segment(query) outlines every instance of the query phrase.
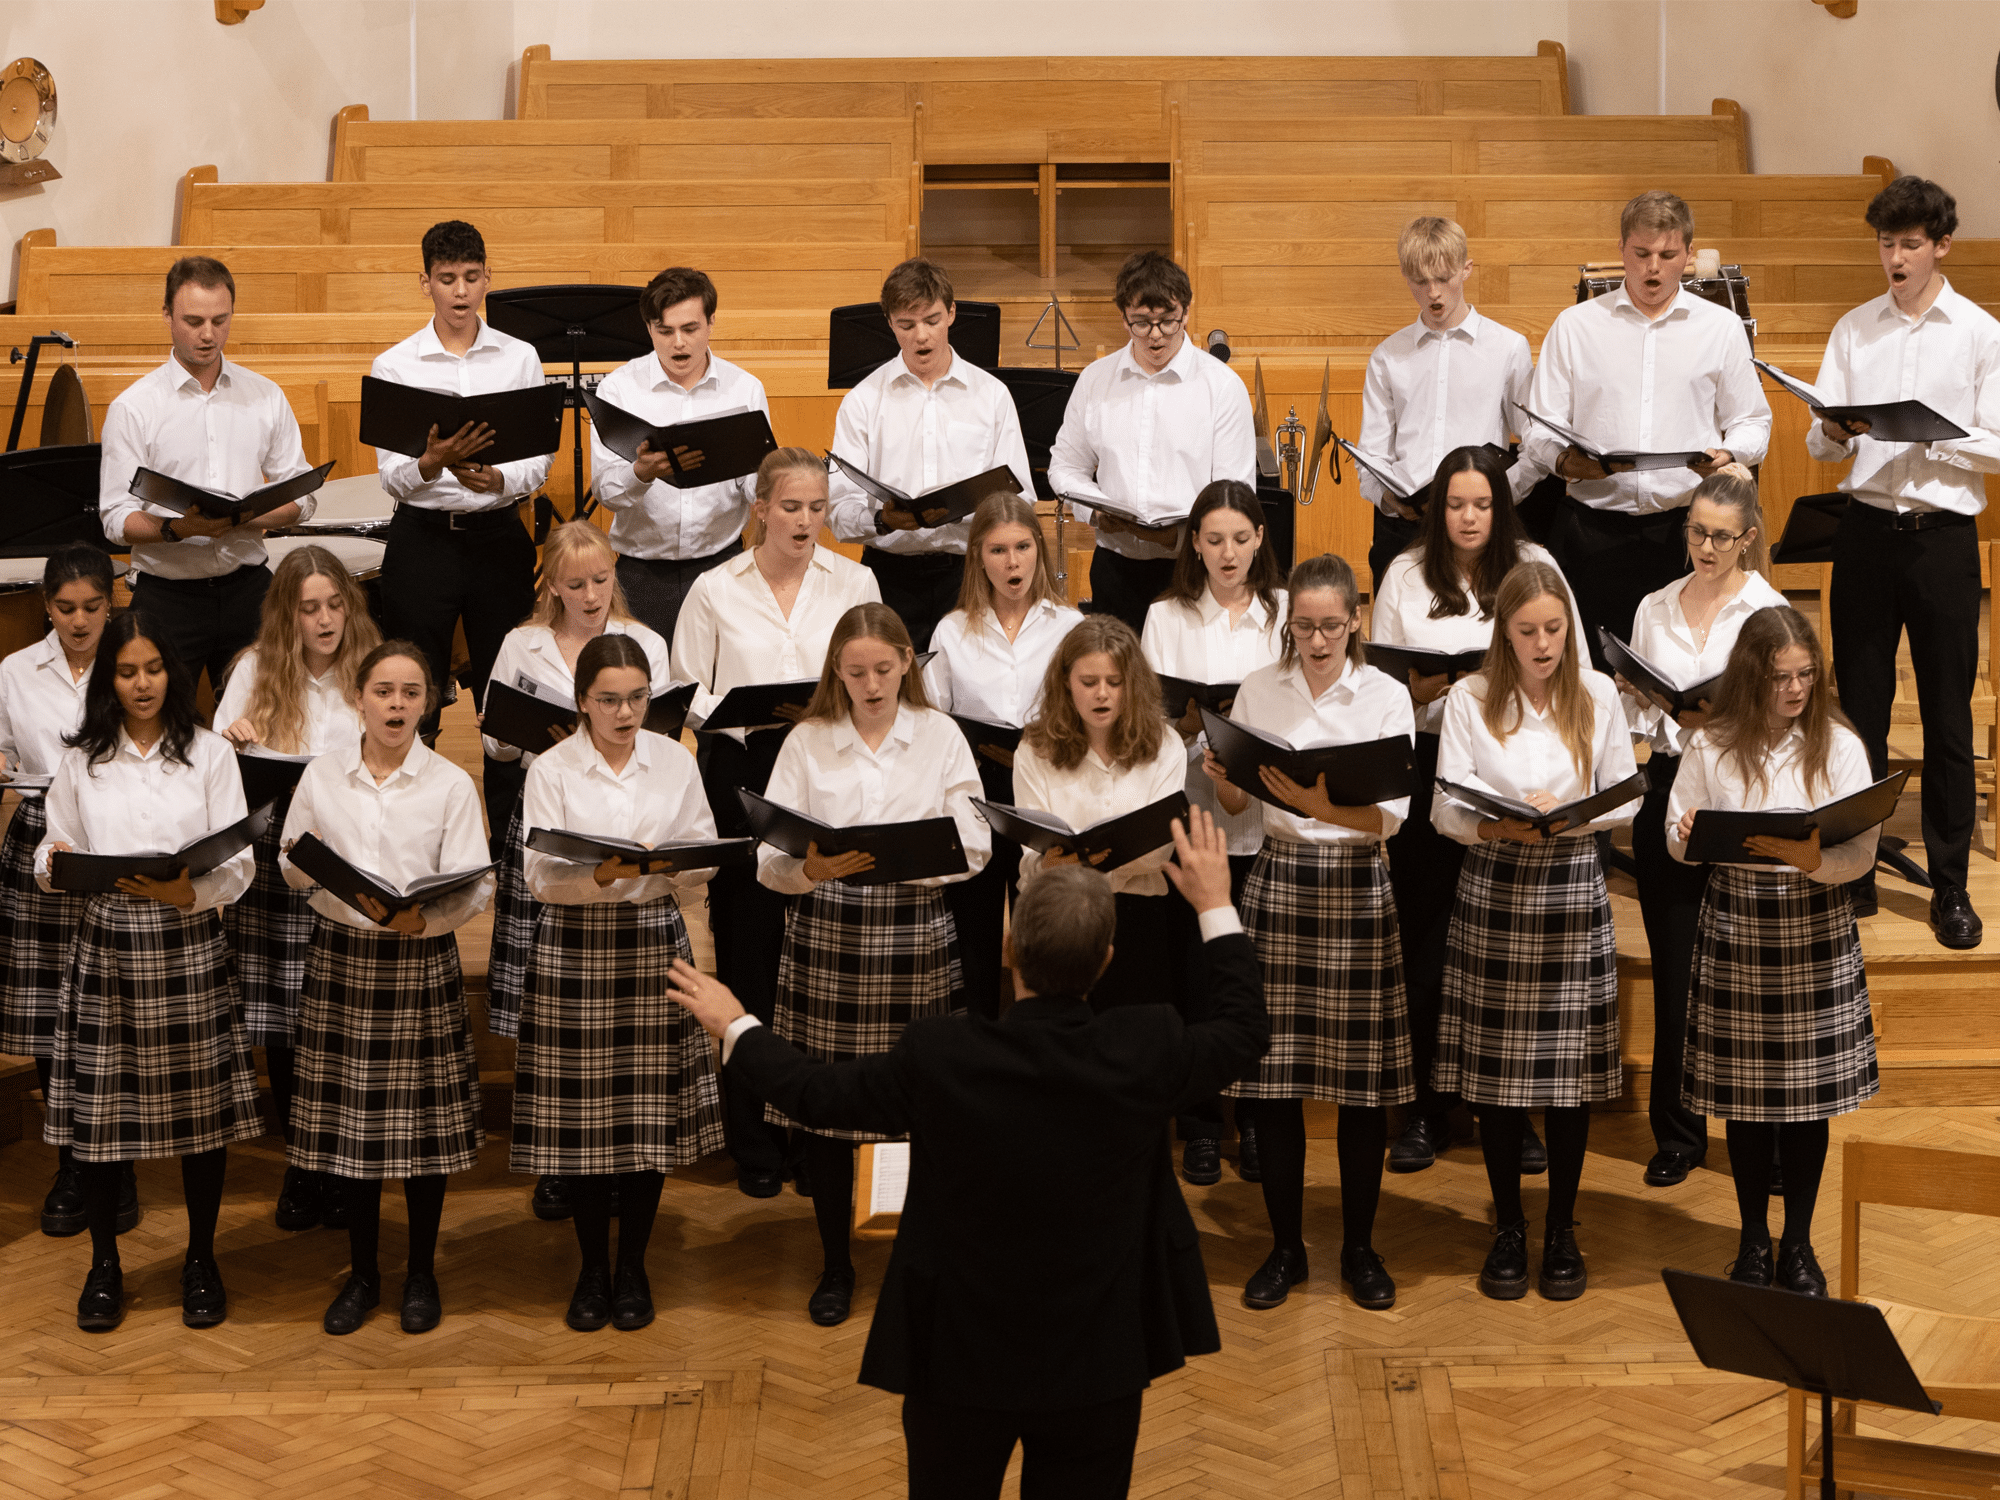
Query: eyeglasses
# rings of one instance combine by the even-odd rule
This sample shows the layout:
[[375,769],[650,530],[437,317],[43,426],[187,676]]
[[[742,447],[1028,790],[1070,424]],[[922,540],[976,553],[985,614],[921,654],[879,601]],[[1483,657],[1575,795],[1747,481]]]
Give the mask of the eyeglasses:
[[1769,680],[1774,691],[1783,691],[1794,686],[1810,688],[1816,680],[1817,669],[1810,668],[1794,673],[1772,673]]
[[1351,620],[1313,622],[1294,620],[1288,624],[1290,632],[1296,640],[1303,641],[1322,636],[1329,640],[1337,639],[1347,633],[1353,624]]
[[1153,333],[1162,336],[1170,336],[1180,330],[1185,324],[1185,315],[1167,319],[1151,320],[1126,320],[1125,325],[1135,337],[1143,337]]
[[1734,549],[1743,539],[1747,532],[1732,533],[1720,531],[1710,531],[1690,522],[1682,528],[1690,548],[1699,548],[1704,542],[1712,544],[1717,552],[1727,552]]
[[587,695],[587,701],[593,706],[605,712],[614,712],[621,707],[643,708],[650,702],[650,693],[645,689],[627,695],[593,694]]

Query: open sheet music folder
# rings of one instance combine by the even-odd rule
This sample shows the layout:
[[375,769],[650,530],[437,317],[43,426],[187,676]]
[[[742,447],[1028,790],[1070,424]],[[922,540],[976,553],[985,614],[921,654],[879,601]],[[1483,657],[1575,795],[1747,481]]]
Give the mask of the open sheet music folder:
[[1413,782],[1414,752],[1411,739],[1405,734],[1345,745],[1302,749],[1204,709],[1201,716],[1210,747],[1227,770],[1232,787],[1289,812],[1297,812],[1267,788],[1258,770],[1267,764],[1304,788],[1312,788],[1324,774],[1328,798],[1336,806],[1362,806],[1408,796]]
[[382,905],[391,919],[401,910],[435,900],[471,885],[494,870],[492,863],[465,871],[443,872],[411,882],[407,888],[399,889],[379,876],[351,864],[309,832],[297,839],[287,853],[291,863],[360,914],[370,916],[357,898],[365,895]]
[[1873,403],[1827,404],[1816,388],[1759,359],[1752,362],[1785,390],[1807,404],[1819,417],[1839,423],[1858,421],[1869,423],[1867,436],[1878,441],[1904,443],[1930,443],[1965,438],[1968,431],[1917,399]]
[[1486,653],[1485,649],[1451,652],[1368,641],[1364,643],[1364,653],[1368,664],[1386,673],[1400,683],[1406,683],[1411,671],[1422,677],[1444,675],[1453,680],[1482,670]]
[[1651,785],[1647,771],[1642,768],[1633,775],[1607,789],[1540,813],[1526,801],[1436,778],[1437,787],[1460,802],[1494,819],[1512,818],[1531,825],[1547,837],[1553,835],[1557,823],[1570,830],[1589,823],[1619,807],[1643,797]]
[[210,519],[227,520],[234,525],[269,512],[319,490],[335,463],[331,461],[287,479],[268,484],[239,497],[194,485],[140,466],[129,485],[129,492],[143,502],[182,516],[192,511]]
[[748,837],[705,841],[671,842],[649,847],[637,842],[604,835],[587,835],[567,829],[533,828],[524,840],[526,847],[572,862],[595,865],[615,856],[637,866],[648,875],[717,868],[754,861],[755,840]]
[[1707,450],[1681,450],[1661,452],[1605,451],[1599,449],[1574,430],[1514,402],[1516,411],[1550,431],[1607,471],[1648,471],[1688,467],[1707,460]]
[[652,424],[586,390],[584,400],[596,437],[621,458],[636,462],[642,442],[655,454],[665,456],[671,468],[664,480],[673,488],[691,488],[720,483],[756,473],[764,457],[778,447],[767,416],[762,410],[742,410],[666,426]]
[[1680,686],[1661,668],[1641,656],[1624,641],[1603,626],[1598,626],[1599,642],[1613,670],[1650,699],[1656,694],[1674,704],[1673,713],[1701,712],[1703,703],[1714,699],[1720,680],[1720,674],[1685,687]]
[[120,878],[143,877],[161,881],[173,880],[184,868],[191,877],[208,874],[265,834],[273,817],[273,807],[267,802],[236,822],[203,835],[175,853],[158,855],[115,855],[60,851],[53,852],[49,877],[56,890],[75,893],[98,893],[115,891]]
[[1052,849],[1077,856],[1081,862],[1108,873],[1172,843],[1172,823],[1178,819],[1185,827],[1191,807],[1184,793],[1175,793],[1130,813],[1100,821],[1078,831],[1054,813],[973,799],[973,805],[997,833],[1041,855]]
[[[1008,465],[999,465],[981,473],[913,496],[867,473],[858,464],[829,451],[828,459],[878,504],[917,515],[926,528],[947,525],[969,517],[983,500],[995,492],[1020,493],[1020,482]],[[875,526],[880,535],[894,530],[878,513]]]
[[756,838],[795,858],[805,858],[814,844],[822,856],[861,851],[875,856],[874,868],[845,878],[840,883],[858,886],[921,880],[965,872],[969,866],[954,820],[948,817],[837,828],[739,787],[737,793]]
[[1802,841],[1817,827],[1823,849],[1849,840],[1886,822],[1893,812],[1911,772],[1906,768],[1854,794],[1810,810],[1780,809],[1753,811],[1697,809],[1686,852],[1690,862],[1781,865],[1784,861],[1746,851],[1744,840],[1761,835]]
[[470,462],[488,466],[554,454],[561,444],[565,399],[562,385],[540,385],[470,396],[449,395],[364,375],[358,436],[361,443],[414,457],[425,453],[430,429],[435,426],[441,438],[450,438],[469,423],[483,423],[493,431],[492,445],[471,456]]

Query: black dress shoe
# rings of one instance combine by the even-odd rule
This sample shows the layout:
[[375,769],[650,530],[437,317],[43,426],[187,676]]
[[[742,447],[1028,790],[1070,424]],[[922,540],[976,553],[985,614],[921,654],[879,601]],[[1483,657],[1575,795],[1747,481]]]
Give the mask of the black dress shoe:
[[323,1328],[328,1335],[343,1336],[355,1332],[366,1320],[369,1313],[380,1305],[380,1275],[366,1277],[356,1274],[350,1276],[341,1291],[329,1306],[323,1317]]
[[322,1184],[318,1174],[289,1165],[285,1171],[276,1206],[276,1225],[283,1231],[302,1231],[319,1225],[321,1215]]
[[218,1325],[225,1320],[227,1303],[226,1292],[217,1267],[211,1259],[192,1259],[184,1264],[181,1278],[183,1317],[184,1325],[190,1328],[205,1328]]
[[616,1271],[611,1302],[612,1324],[621,1331],[634,1331],[644,1328],[654,1321],[655,1315],[648,1279],[643,1267],[622,1265]]
[[768,1199],[779,1195],[782,1190],[782,1176],[777,1170],[761,1171],[738,1167],[737,1184],[740,1192],[754,1199]]
[[1341,1277],[1350,1287],[1355,1302],[1367,1310],[1385,1310],[1394,1306],[1396,1293],[1395,1284],[1387,1272],[1381,1256],[1365,1245],[1343,1249],[1341,1260]]
[[1983,923],[1971,905],[1967,891],[1957,886],[1941,886],[1935,891],[1930,904],[1929,920],[1937,940],[1942,946],[1955,950],[1970,949],[1979,946],[1983,936]]
[[583,1332],[600,1330],[612,1319],[610,1274],[607,1269],[599,1266],[586,1266],[579,1275],[565,1317],[566,1325],[573,1330]]
[[802,1157],[792,1165],[791,1172],[795,1191],[800,1196],[813,1197],[813,1190],[810,1169]]
[[1691,1171],[1700,1166],[1704,1158],[1675,1150],[1660,1150],[1650,1159],[1644,1171],[1644,1181],[1648,1186],[1661,1187],[1675,1186],[1685,1181]]
[[318,1179],[320,1195],[320,1225],[331,1230],[345,1230],[349,1223],[349,1203],[347,1181],[330,1173],[320,1172],[312,1174]]
[[134,1163],[128,1161],[122,1164],[118,1212],[115,1224],[115,1233],[122,1235],[136,1227],[140,1218],[139,1194]]
[[1776,1270],[1775,1283],[1779,1288],[1808,1296],[1825,1297],[1827,1289],[1825,1276],[1819,1265],[1809,1242],[1802,1242],[1795,1245],[1781,1247]]
[[823,1272],[808,1303],[808,1314],[814,1324],[824,1327],[836,1326],[848,1320],[855,1284],[855,1270],[850,1266],[828,1269]]
[[1443,1117],[1427,1117],[1419,1115],[1412,1118],[1400,1136],[1390,1146],[1387,1162],[1389,1171],[1399,1173],[1413,1173],[1434,1165],[1436,1155],[1449,1147],[1449,1122]]
[[401,1326],[404,1332],[414,1334],[430,1331],[438,1325],[442,1312],[439,1288],[434,1274],[412,1272],[407,1276],[402,1295],[401,1312]]
[[1246,1283],[1242,1298],[1247,1306],[1261,1310],[1276,1308],[1287,1300],[1290,1288],[1305,1281],[1309,1272],[1304,1250],[1274,1249]]
[[1527,1287],[1527,1267],[1525,1245],[1526,1224],[1524,1220],[1495,1226],[1495,1238],[1479,1277],[1480,1290],[1488,1297],[1498,1300],[1514,1300],[1524,1297]]
[[123,1319],[122,1271],[118,1261],[94,1263],[89,1272],[77,1305],[77,1325],[83,1331],[100,1332],[115,1329]]
[[1197,1139],[1187,1141],[1184,1146],[1182,1169],[1186,1181],[1193,1185],[1213,1185],[1221,1180],[1221,1167],[1219,1142],[1213,1139]]
[[1754,1243],[1746,1239],[1740,1243],[1736,1260],[1729,1265],[1726,1273],[1730,1281],[1742,1284],[1763,1287],[1773,1286],[1774,1276],[1771,1244],[1767,1238]]
[[532,1212],[539,1220],[556,1221],[572,1218],[573,1208],[568,1198],[565,1180],[561,1176],[551,1174],[539,1176],[531,1201]]
[[1574,1224],[1558,1226],[1551,1224],[1545,1227],[1545,1243],[1538,1281],[1538,1290],[1544,1299],[1561,1301],[1574,1300],[1582,1295],[1587,1286],[1587,1267],[1574,1238]]
[[41,1210],[40,1225],[42,1234],[52,1237],[71,1237],[81,1232],[88,1226],[79,1170],[72,1164],[59,1167]]
[[1520,1170],[1523,1175],[1541,1175],[1547,1171],[1548,1161],[1546,1148],[1530,1120],[1525,1122],[1520,1158]]
[[1246,1182],[1260,1183],[1262,1179],[1260,1153],[1255,1125],[1238,1121],[1238,1167],[1239,1177]]

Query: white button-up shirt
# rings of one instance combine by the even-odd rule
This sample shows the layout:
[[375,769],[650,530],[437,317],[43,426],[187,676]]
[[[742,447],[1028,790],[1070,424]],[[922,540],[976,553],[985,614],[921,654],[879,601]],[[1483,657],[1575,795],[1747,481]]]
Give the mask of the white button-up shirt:
[[[362,731],[357,707],[340,689],[338,674],[330,668],[318,678],[307,676],[303,705],[304,743],[296,745],[265,744],[262,748],[286,755],[317,755],[358,745]],[[229,672],[213,718],[218,730],[224,730],[248,716],[259,663],[257,649],[251,646],[239,656]]]
[[[107,539],[122,544],[127,516],[140,511],[163,520],[173,519],[173,511],[140,503],[129,487],[139,467],[217,492],[241,496],[266,484],[294,477],[311,467],[304,452],[296,418],[279,385],[225,358],[212,390],[206,392],[171,353],[166,361],[115,397],[105,415],[101,431],[100,518]],[[130,553],[134,570],[165,578],[216,578],[267,559],[260,529],[244,525],[211,537],[133,544]],[[301,520],[311,517],[316,497],[299,500]]]
[[[1760,463],[1768,449],[1772,416],[1756,373],[1741,318],[1683,288],[1659,319],[1648,319],[1621,289],[1562,310],[1544,339],[1527,407],[1578,432],[1599,451],[1659,452],[1724,448],[1746,467]],[[1592,508],[1627,513],[1648,513],[1684,506],[1699,480],[1689,468],[1618,473],[1603,480],[1570,483],[1569,495]],[[1521,417],[1523,451],[1552,473],[1567,447],[1564,441],[1533,421]]]
[[[1276,612],[1270,612],[1253,592],[1245,611],[1232,622],[1228,612],[1205,585],[1196,604],[1178,600],[1160,600],[1149,607],[1142,637],[1142,654],[1156,672],[1203,684],[1240,683],[1252,672],[1281,658],[1287,595],[1276,589]],[[1262,843],[1263,821],[1256,805],[1233,817],[1222,809],[1213,783],[1201,767],[1207,736],[1198,734],[1187,747],[1185,790],[1192,804],[1208,811],[1225,831],[1232,855],[1254,854]]]
[[[244,819],[248,811],[234,755],[226,742],[211,732],[197,728],[185,764],[168,759],[162,742],[142,753],[123,730],[111,757],[90,767],[82,749],[65,749],[47,794],[47,833],[35,856],[35,872],[44,891],[54,889],[48,880],[55,843],[66,843],[77,852],[110,855],[173,854],[207,834]],[[215,909],[240,899],[254,875],[254,856],[247,846],[207,874],[190,877],[197,911]]]
[[[663,479],[640,482],[631,463],[599,441],[592,440],[592,489],[612,515],[610,538],[619,554],[650,560],[691,560],[711,556],[740,539],[755,492],[755,473],[714,484],[676,488]],[[632,360],[605,376],[595,392],[602,400],[656,426],[672,426],[743,411],[770,411],[762,381],[711,351],[706,372],[688,389],[671,380],[653,352]]]
[[1863,503],[1892,511],[1945,510],[1976,516],[1986,505],[1985,474],[2000,473],[2000,322],[1945,283],[1929,310],[1914,319],[1903,316],[1888,292],[1843,316],[1831,334],[1815,386],[1829,406],[1917,399],[1968,431],[1968,437],[1928,445],[1884,442],[1865,436],[1838,443],[1828,439],[1815,416],[1806,441],[1810,456],[1828,463],[1855,460],[1838,487]]
[[[1300,750],[1368,742],[1398,736],[1414,739],[1414,717],[1407,688],[1374,667],[1349,663],[1317,699],[1312,697],[1300,666],[1269,665],[1247,676],[1229,715],[1232,720],[1280,738]],[[1409,815],[1408,796],[1377,803],[1383,823],[1379,834],[1322,822],[1258,800],[1266,836],[1300,842],[1330,844],[1380,841],[1392,836]]]
[[[318,757],[305,768],[287,816],[280,842],[287,847],[309,831],[345,861],[400,891],[424,877],[476,868],[490,862],[478,791],[470,777],[452,762],[413,739],[403,763],[378,785],[363,761],[361,744]],[[495,885],[491,872],[466,888],[420,906],[426,938],[451,933],[488,906]],[[373,930],[377,924],[322,887],[281,855],[280,870],[291,887],[313,891],[309,905],[323,918]]]
[[[946,713],[900,704],[895,721],[879,746],[871,750],[848,718],[804,721],[790,731],[774,765],[765,796],[834,828],[911,821],[947,816],[955,821],[968,864],[966,872],[911,883],[936,887],[969,879],[984,867],[991,855],[991,834],[970,803],[983,793],[977,768],[964,734]],[[771,890],[802,895],[814,887],[804,874],[804,860],[786,855],[770,845],[758,846],[758,879]]]
[[[1374,462],[1379,457],[1407,496],[1434,476],[1445,455],[1459,447],[1489,444],[1505,449],[1509,436],[1524,424],[1511,403],[1526,403],[1534,369],[1528,342],[1521,334],[1468,308],[1464,320],[1452,329],[1433,330],[1419,320],[1384,339],[1371,354],[1364,374],[1362,423],[1357,447]],[[1514,498],[1523,498],[1547,470],[1525,451],[1508,473]],[[1374,478],[1362,470],[1358,475],[1362,496],[1380,508],[1386,496]]]
[[[1796,724],[1764,762],[1765,785],[1759,789],[1750,788],[1734,757],[1725,757],[1704,729],[1692,734],[1670,795],[1666,814],[1667,846],[1674,858],[1688,863],[1686,844],[1678,836],[1678,823],[1689,809],[1756,811],[1784,809],[1809,810],[1866,789],[1874,780],[1865,748],[1855,734],[1838,724],[1832,724],[1825,783],[1808,792],[1802,761],[1805,737]],[[1822,848],[1822,865],[1805,877],[1821,884],[1840,884],[1860,878],[1874,867],[1880,830],[1878,825],[1843,843]],[[1782,867],[1745,864],[1737,868],[1769,870]]]
[[[1622,782],[1637,771],[1632,741],[1614,682],[1605,675],[1585,667],[1580,674],[1594,709],[1589,783],[1580,776],[1550,714],[1539,714],[1519,695],[1519,724],[1502,740],[1488,731],[1481,713],[1488,679],[1481,675],[1461,678],[1446,696],[1437,773],[1444,780],[1523,801],[1533,791],[1547,792],[1560,804],[1573,802]],[[1439,833],[1468,845],[1479,844],[1477,828],[1487,817],[1440,791],[1432,802],[1432,821]],[[1631,823],[1641,803],[1635,798],[1589,824],[1565,828],[1556,836],[1567,838]]]
[[[374,359],[370,373],[377,378],[446,395],[470,396],[544,385],[544,371],[533,345],[496,330],[482,320],[476,338],[464,357],[445,350],[432,322]],[[468,512],[512,507],[537,490],[546,479],[552,456],[548,455],[498,465],[505,486],[501,496],[468,490],[447,467],[427,484],[420,475],[418,457],[379,448],[375,450],[382,488],[398,502],[432,510]]]
[[[524,796],[523,827],[559,829],[586,835],[614,837],[656,846],[667,843],[714,840],[716,830],[694,757],[678,742],[641,729],[623,768],[613,771],[587,731],[572,736],[534,761],[528,772]],[[524,855],[525,876],[538,901],[560,904],[619,902],[642,904],[700,888],[714,872],[706,869],[621,880],[600,887],[594,878],[595,864],[577,863],[528,848]]]
[[[81,721],[86,692],[93,668],[87,665],[81,677],[73,680],[58,634],[53,630],[40,641],[12,653],[0,662],[0,753],[10,771],[33,776],[52,776],[65,750],[62,737],[75,731]],[[39,790],[22,795],[41,796]]]
[[[1036,491],[1014,401],[1006,385],[954,352],[950,368],[927,389],[899,355],[867,376],[843,398],[838,409],[832,451],[883,482],[914,497],[1005,464],[1013,471],[1023,496],[1032,501]],[[969,520],[938,527],[878,534],[875,525],[878,505],[836,465],[830,476],[829,525],[837,538],[897,553],[966,553]]]
[[[565,660],[553,631],[544,625],[529,624],[516,627],[503,638],[489,680],[574,708],[576,698],[575,671]],[[611,619],[605,625],[605,634],[628,635],[641,645],[649,664],[650,692],[656,697],[672,685],[669,645],[663,637],[638,621]],[[482,735],[482,748],[487,757],[504,761],[525,758],[530,765],[536,757],[513,745]]]
[[[1677,688],[1688,688],[1720,675],[1745,622],[1759,609],[1783,606],[1788,602],[1760,573],[1744,573],[1742,587],[1718,609],[1705,643],[1698,643],[1681,607],[1682,594],[1692,578],[1692,573],[1643,598],[1635,614],[1630,643],[1635,652],[1670,676]],[[1627,692],[1622,698],[1635,736],[1648,740],[1656,754],[1680,755],[1688,733],[1651,701]]]
[[[1152,759],[1121,768],[1109,765],[1091,749],[1077,766],[1065,770],[1053,766],[1025,739],[1017,751],[1014,773],[1016,806],[1054,813],[1078,832],[1096,823],[1137,811],[1183,789],[1186,767],[1185,749],[1170,726],[1164,726],[1160,745]],[[1162,869],[1172,853],[1170,843],[1116,869],[1103,869],[1113,893],[1165,897],[1170,890]],[[1020,877],[1024,885],[1039,873],[1043,856],[1025,848],[1020,857]]]
[[1079,611],[1044,598],[1029,609],[1013,639],[1009,640],[988,610],[974,627],[963,610],[953,610],[939,622],[929,646],[934,654],[922,673],[927,696],[934,706],[951,713],[1019,727],[1032,717],[1039,705],[1043,679],[1049,662],[1065,637],[1083,618]]
[[[1080,375],[1052,450],[1048,481],[1057,493],[1081,500],[1104,499],[1150,522],[1188,515],[1201,488],[1221,478],[1256,486],[1255,443],[1250,397],[1241,377],[1187,338],[1162,372],[1149,376],[1139,365],[1129,345],[1090,364]],[[1129,558],[1166,558],[1172,550],[1130,535],[1104,533],[1096,545]]]

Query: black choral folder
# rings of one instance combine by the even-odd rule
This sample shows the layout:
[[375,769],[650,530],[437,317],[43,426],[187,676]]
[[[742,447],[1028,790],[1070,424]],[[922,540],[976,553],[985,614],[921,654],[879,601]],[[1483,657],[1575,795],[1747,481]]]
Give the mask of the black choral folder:
[[1267,764],[1307,789],[1324,773],[1329,800],[1337,806],[1363,806],[1410,795],[1413,778],[1413,745],[1408,735],[1335,746],[1298,749],[1286,742],[1203,709],[1202,718],[1210,747],[1227,770],[1231,786],[1289,812],[1297,812],[1265,787],[1259,769]]
[[1399,485],[1389,477],[1385,470],[1369,460],[1352,444],[1335,434],[1331,440],[1349,457],[1356,467],[1372,477],[1389,497],[1406,506],[1420,508],[1428,497],[1429,483],[1418,487],[1411,493],[1405,494]]
[[1551,835],[1554,824],[1559,821],[1571,829],[1587,824],[1618,807],[1645,795],[1651,785],[1648,774],[1643,768],[1609,788],[1542,813],[1525,801],[1437,778],[1436,785],[1450,796],[1495,819],[1513,818],[1532,825],[1546,837]]
[[724,482],[756,473],[764,457],[778,447],[767,414],[760,410],[737,411],[668,426],[657,426],[586,391],[584,399],[595,433],[608,449],[629,462],[636,461],[641,443],[666,458],[671,468],[664,481],[674,488],[691,488]]
[[[381,904],[391,919],[401,910],[446,896],[475,883],[496,868],[491,863],[469,870],[435,874],[412,881],[406,890],[399,890],[379,876],[352,865],[309,832],[297,839],[286,855],[295,866],[356,911],[367,917],[357,898],[366,894]],[[377,922],[386,928],[387,921]]]
[[1018,748],[1022,735],[1022,728],[971,716],[954,714],[950,716],[964,734],[975,755],[988,747],[1011,753]]
[[1603,451],[1596,448],[1574,430],[1514,403],[1516,410],[1564,440],[1609,473],[1617,465],[1621,471],[1648,471],[1687,467],[1707,460],[1706,449],[1663,452]]
[[[480,725],[482,733],[531,753],[544,753],[574,731],[578,718],[576,708],[499,682],[489,682]],[[697,684],[689,683],[672,686],[652,698],[643,726],[646,730],[678,740]]]
[[1155,520],[1146,520],[1130,509],[1109,501],[1059,494],[1057,498],[1068,502],[1073,506],[1080,506],[1104,513],[1133,526],[1149,529],[1159,529],[1185,526],[1191,517],[1191,511]]
[[1758,811],[1697,809],[1686,853],[1690,862],[1781,865],[1783,861],[1745,851],[1744,840],[1757,834],[1801,841],[1817,826],[1823,849],[1845,842],[1888,821],[1911,773],[1907,768],[1849,796],[1811,810],[1781,809]]
[[650,847],[637,842],[603,835],[587,835],[568,830],[536,827],[525,838],[526,847],[569,861],[595,866],[612,857],[628,860],[648,875],[717,868],[753,861],[756,840],[747,837],[705,841],[672,842]]
[[286,479],[259,488],[239,497],[178,480],[141,466],[130,483],[129,493],[146,503],[182,516],[192,511],[211,519],[227,520],[236,525],[313,493],[321,487],[335,463],[329,462]]
[[1064,854],[1077,854],[1082,862],[1102,871],[1112,871],[1172,843],[1172,825],[1176,819],[1186,826],[1190,805],[1185,793],[1174,793],[1133,812],[1107,819],[1078,830],[1050,812],[973,799],[973,805],[996,832],[1041,855],[1053,848]]
[[1797,497],[1789,511],[1782,534],[1772,552],[1772,564],[1800,564],[1823,563],[1832,561],[1834,540],[1850,502],[1848,493],[1837,491]]
[[[973,476],[936,488],[914,497],[870,475],[854,463],[830,452],[827,457],[871,498],[882,504],[917,515],[926,528],[951,524],[970,516],[982,500],[998,491],[1019,494],[1021,485],[1011,469],[1003,464]],[[886,534],[894,530],[877,515],[876,522],[878,533]],[[936,520],[929,519],[935,511],[943,513]]]
[[445,394],[364,375],[358,437],[363,444],[419,458],[427,450],[429,430],[435,425],[440,437],[448,438],[470,423],[483,423],[493,431],[492,443],[468,461],[483,465],[501,464],[554,454],[561,443],[566,388],[547,384],[470,396]]
[[1693,685],[1681,687],[1666,672],[1640,655],[1606,627],[1598,626],[1598,637],[1607,660],[1615,671],[1649,697],[1656,694],[1675,705],[1674,712],[1701,712],[1703,700],[1713,701],[1720,681],[1720,674]]
[[1226,715],[1241,687],[1240,681],[1215,684],[1202,683],[1165,674],[1158,674],[1165,718],[1177,722],[1185,717],[1192,703],[1219,715]]
[[285,755],[254,747],[247,750],[238,750],[236,759],[248,806],[256,807],[290,795],[296,788],[304,770],[314,757],[307,755]]
[[1826,405],[1817,389],[1764,361],[1753,359],[1753,363],[1791,394],[1806,403],[1819,417],[1839,423],[1858,420],[1870,423],[1867,436],[1878,441],[1902,443],[1928,443],[1965,438],[1968,432],[1923,402],[1915,399],[1888,402]]
[[733,729],[757,729],[784,725],[788,722],[776,712],[781,707],[793,707],[803,712],[819,687],[817,678],[739,686],[728,690],[698,730],[704,733]]
[[265,834],[273,816],[273,808],[267,802],[236,822],[203,835],[175,853],[160,855],[113,855],[55,851],[51,863],[51,883],[57,890],[74,893],[115,892],[119,878],[144,877],[162,881],[173,880],[184,867],[191,877],[208,874]]
[[1444,675],[1453,680],[1482,670],[1486,653],[1485,649],[1453,652],[1368,641],[1363,643],[1367,664],[1388,674],[1399,683],[1407,683],[1407,673],[1414,671],[1421,677]]
[[895,883],[963,873],[970,867],[954,819],[947,817],[836,828],[741,788],[736,789],[756,838],[795,858],[805,858],[809,845],[816,843],[822,856],[861,851],[875,856],[874,868],[843,879],[842,884],[859,886]]

